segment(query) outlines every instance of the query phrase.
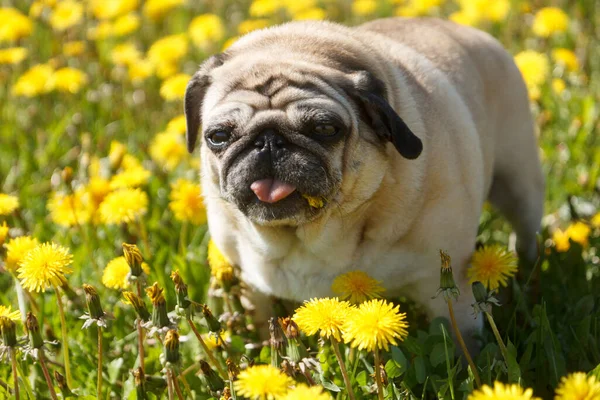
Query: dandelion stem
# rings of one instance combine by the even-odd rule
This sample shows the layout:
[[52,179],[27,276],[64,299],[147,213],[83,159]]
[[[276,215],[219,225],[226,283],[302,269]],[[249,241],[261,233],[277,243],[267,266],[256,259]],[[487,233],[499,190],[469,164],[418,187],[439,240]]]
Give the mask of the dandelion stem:
[[66,321],[63,304],[61,299],[61,295],[57,287],[55,286],[56,295],[58,306],[61,325],[62,344],[63,350],[64,361],[65,375],[68,386],[72,388],[73,386],[70,366],[68,341]]
[[221,365],[214,356],[202,338],[195,325],[193,321],[189,318],[187,318],[187,321],[208,357],[220,374],[222,379],[226,380],[228,379],[228,375],[223,369]]
[[492,316],[489,312],[486,311],[484,312],[490,325],[495,336],[506,364],[508,365],[508,352],[499,332],[494,320]]
[[51,378],[46,365],[45,358],[45,353],[43,348],[40,348],[38,352],[38,357],[43,373],[45,379],[52,399],[54,400],[58,400],[54,387],[54,385]]
[[448,299],[447,303],[449,311],[449,314],[453,329],[460,346],[473,373],[477,386],[480,387],[481,385],[481,381],[476,367],[466,346],[457,324],[455,317],[451,299]]
[[173,386],[173,381],[170,369],[167,368],[166,374],[168,391],[168,398],[169,400],[173,400],[174,399]]
[[[144,332],[142,326],[142,321],[140,317],[137,320],[138,344],[138,351],[140,367],[143,374],[145,375],[145,371],[144,362],[145,358],[144,349]],[[142,297],[142,292],[141,283],[137,280],[137,293],[140,298]]]
[[102,327],[98,326],[97,328],[98,334],[98,353],[97,388],[97,398],[100,399],[102,398],[102,366],[103,350],[103,346]]
[[348,375],[345,365],[340,352],[338,343],[332,335],[331,340],[332,347],[339,364],[341,373],[350,399],[355,400],[355,396],[353,391],[351,382]]
[[181,391],[181,389],[179,385],[177,376],[176,375],[173,370],[174,369],[171,369],[170,374],[173,384],[175,391],[179,400],[184,400],[184,397]]
[[145,248],[146,257],[150,257],[150,245],[147,232],[146,227],[144,223],[141,219],[137,219],[137,223],[140,235]]
[[187,243],[188,227],[188,223],[184,222],[180,231],[179,244],[180,252],[185,259],[186,255]]
[[378,399],[380,400],[384,400],[383,386],[381,377],[380,358],[379,353],[379,349],[376,348],[374,351],[375,374],[375,378],[377,386],[378,395]]
[[18,382],[17,361],[16,354],[16,349],[12,346],[10,349],[10,355],[12,367],[12,372],[14,380],[14,391],[15,399],[18,400],[20,399],[19,389]]

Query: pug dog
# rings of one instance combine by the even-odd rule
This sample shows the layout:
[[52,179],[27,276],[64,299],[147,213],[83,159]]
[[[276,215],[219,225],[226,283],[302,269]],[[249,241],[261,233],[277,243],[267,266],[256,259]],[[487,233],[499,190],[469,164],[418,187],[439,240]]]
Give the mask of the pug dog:
[[388,296],[405,295],[424,305],[431,317],[448,315],[444,299],[432,299],[440,283],[440,248],[450,253],[455,278],[461,294],[455,306],[458,324],[468,335],[477,330],[481,319],[473,319],[471,290],[465,273],[474,249],[481,209],[487,199],[510,220],[517,235],[516,250],[532,261],[536,256],[536,237],[543,211],[544,185],[526,87],[513,59],[492,36],[472,28],[437,19],[388,18],[350,28],[330,22],[294,22],[249,33],[220,54],[208,58],[188,83],[184,101],[189,152],[201,142],[201,179],[211,237],[226,257],[241,268],[241,278],[253,289],[256,311],[264,322],[271,312],[265,300],[270,296],[299,302],[316,297],[333,296],[331,284],[338,275],[360,269],[381,282]]

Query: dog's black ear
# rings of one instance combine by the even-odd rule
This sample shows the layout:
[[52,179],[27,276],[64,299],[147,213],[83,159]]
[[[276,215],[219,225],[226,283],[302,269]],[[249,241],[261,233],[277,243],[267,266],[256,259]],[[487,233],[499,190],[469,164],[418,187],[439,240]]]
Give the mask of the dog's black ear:
[[421,153],[423,149],[422,141],[415,135],[390,105],[386,99],[386,91],[384,83],[365,70],[354,74],[352,78],[353,84],[352,95],[364,109],[370,124],[378,136],[391,142],[402,156],[408,159],[416,159]]
[[201,111],[203,99],[207,89],[211,82],[210,72],[215,68],[223,64],[224,60],[224,54],[218,54],[212,56],[202,63],[199,69],[193,76],[188,83],[184,98],[184,110],[186,121],[186,131],[187,149],[191,154],[194,150],[201,122]]

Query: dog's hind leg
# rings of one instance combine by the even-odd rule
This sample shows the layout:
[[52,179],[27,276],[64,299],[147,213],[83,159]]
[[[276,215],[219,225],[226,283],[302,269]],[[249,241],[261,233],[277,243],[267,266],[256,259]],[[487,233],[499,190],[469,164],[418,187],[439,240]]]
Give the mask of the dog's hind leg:
[[525,140],[527,147],[511,152],[510,157],[504,157],[501,164],[496,166],[491,188],[489,194],[489,200],[509,221],[517,235],[516,249],[519,255],[523,256],[530,262],[534,262],[537,256],[536,233],[540,230],[543,214],[544,192],[544,180],[537,153],[538,149],[533,134],[528,132],[532,140]]

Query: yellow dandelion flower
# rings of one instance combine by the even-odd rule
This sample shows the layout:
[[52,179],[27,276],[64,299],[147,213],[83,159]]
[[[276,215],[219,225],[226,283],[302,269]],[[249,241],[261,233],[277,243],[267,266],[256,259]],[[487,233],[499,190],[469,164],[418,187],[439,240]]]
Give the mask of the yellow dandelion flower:
[[185,93],[186,88],[191,76],[187,74],[182,73],[169,78],[161,85],[160,91],[160,95],[167,101],[178,100],[182,99]]
[[467,10],[461,9],[461,10],[454,12],[449,15],[449,20],[461,25],[470,26],[476,26],[480,19],[478,15],[473,13],[468,12]]
[[149,153],[152,159],[160,166],[169,171],[174,170],[182,161],[188,157],[187,149],[182,135],[179,133],[167,131],[156,135],[151,142],[149,148]]
[[354,0],[352,3],[352,14],[360,16],[365,16],[373,14],[377,9],[377,0]]
[[486,18],[491,21],[496,22],[503,21],[507,17],[511,7],[511,3],[510,0],[497,0],[492,2],[487,2],[486,14]]
[[576,55],[572,50],[564,48],[557,48],[552,50],[551,55],[553,60],[558,64],[565,66],[567,70],[571,71],[575,71],[579,70],[579,62]]
[[141,22],[140,18],[137,14],[133,13],[128,14],[124,15],[117,18],[112,25],[112,33],[118,37],[127,35],[137,30],[140,26]]
[[0,49],[0,64],[17,64],[22,62],[26,58],[28,54],[28,49],[21,47],[14,47],[12,48]]
[[188,50],[188,40],[185,34],[176,34],[174,35],[166,36],[154,42],[149,49],[147,53],[148,58],[157,65],[163,62],[171,62],[175,63],[187,54]]
[[586,224],[582,222],[577,222],[572,224],[567,228],[566,233],[570,239],[574,242],[578,243],[584,247],[587,247],[589,243],[588,239],[591,231],[590,227]]
[[351,310],[342,329],[344,341],[352,346],[361,350],[373,351],[378,348],[388,350],[390,344],[396,345],[398,340],[402,341],[408,334],[407,330],[408,326],[405,313],[400,313],[399,306],[395,306],[391,303],[381,299],[372,299],[361,304],[356,308]]
[[231,335],[229,331],[225,331],[220,335],[218,336],[214,334],[210,333],[206,333],[201,335],[201,336],[209,350],[213,350],[220,346],[222,346],[223,342],[227,342],[230,339]]
[[291,389],[288,393],[281,398],[281,400],[330,400],[332,399],[331,395],[323,390],[323,387],[319,386],[308,386],[304,384],[297,384],[295,388]]
[[255,17],[262,17],[271,16],[275,14],[283,5],[280,0],[253,0],[250,6],[249,11],[250,16]]
[[73,258],[68,249],[51,242],[47,242],[36,247],[28,252],[19,265],[18,274],[21,284],[27,291],[44,292],[50,286],[59,287],[65,278],[64,275],[73,271],[70,266]]
[[6,223],[6,221],[3,221],[2,225],[0,225],[0,246],[3,244],[7,237],[9,232],[9,228]]
[[510,385],[496,381],[493,388],[485,384],[481,389],[475,391],[468,396],[468,400],[540,400],[539,398],[533,397],[533,393],[532,389],[527,389],[525,390],[518,385],[514,384]]
[[146,214],[148,203],[148,197],[146,193],[139,189],[126,188],[108,194],[102,203],[100,204],[99,211],[100,220],[106,224],[115,224],[130,223]]
[[184,114],[182,114],[175,117],[168,122],[166,129],[167,132],[172,132],[180,134],[184,134],[186,131],[186,119]]
[[102,279],[102,283],[109,288],[116,289],[126,289],[129,285],[128,276],[130,272],[130,268],[124,256],[120,256],[110,261],[106,266],[103,272]]
[[293,15],[293,20],[323,20],[327,18],[327,12],[321,8],[317,7],[313,7],[302,11],[298,12]]
[[78,189],[72,194],[64,194],[54,193],[51,197],[47,205],[52,221],[57,224],[63,226],[68,227],[80,225],[89,222],[91,215],[91,211],[88,205],[84,190]]
[[381,282],[374,279],[364,272],[362,271],[351,271],[335,278],[331,287],[334,293],[338,294],[343,300],[347,300],[353,304],[357,304],[369,299],[381,297],[381,294],[385,292],[385,288],[381,287]]
[[[110,167],[111,169],[115,170],[121,167],[122,162],[127,155],[127,150],[126,146],[122,143],[115,140],[111,140],[110,146],[108,155]],[[136,162],[135,165],[142,165]]]
[[63,54],[67,56],[77,56],[82,54],[85,50],[85,42],[83,41],[70,41],[72,42],[67,42],[63,44]]
[[22,75],[18,79],[14,86],[12,88],[12,93],[19,96],[32,97],[49,92],[53,89],[52,84],[52,77],[54,70],[49,64],[39,64],[32,67]]
[[297,14],[311,8],[317,7],[318,3],[316,0],[305,0],[301,1],[293,0],[283,0],[283,5],[287,12],[293,16]]
[[129,65],[128,72],[128,76],[131,81],[136,84],[142,82],[154,74],[154,64],[150,60],[146,59],[142,59],[134,63]]
[[138,7],[139,0],[90,0],[90,8],[95,17],[99,19],[111,19],[121,15],[126,14],[134,10]]
[[239,374],[237,379],[234,383],[234,387],[237,394],[254,400],[258,399],[263,400],[269,399],[270,400],[278,398],[283,395],[288,391],[288,387],[293,384],[293,380],[278,369],[270,365],[256,365],[246,369]]
[[20,321],[21,317],[20,311],[19,310],[11,311],[11,306],[8,306],[8,307],[0,305],[0,318],[7,318],[15,322],[16,322]]
[[552,81],[551,86],[553,91],[557,94],[561,94],[566,88],[566,82],[562,79],[558,78],[554,78]]
[[485,246],[474,253],[471,260],[471,266],[467,269],[467,274],[470,283],[477,281],[482,282],[488,289],[492,290],[501,286],[506,287],[509,278],[513,277],[517,271],[517,259],[514,254],[508,251],[500,245],[492,245],[490,246]]
[[203,14],[194,18],[190,23],[188,30],[189,36],[195,45],[201,48],[205,48],[213,44],[222,40],[225,36],[225,28],[220,16],[213,14]]
[[592,226],[596,228],[600,228],[600,212],[597,212],[592,218],[590,222]]
[[110,21],[102,21],[97,25],[88,29],[87,34],[87,38],[91,40],[102,40],[114,36],[115,32],[114,31],[114,24]]
[[514,57],[516,65],[517,65],[522,75],[530,94],[531,99],[536,100],[539,96],[539,88],[548,78],[550,71],[550,66],[548,58],[545,54],[539,53],[532,50],[526,50],[519,53]]
[[154,20],[158,20],[162,18],[169,12],[173,9],[180,5],[184,4],[184,0],[149,0],[144,4],[143,11],[144,15]]
[[67,67],[56,70],[52,76],[54,87],[58,90],[62,92],[75,93],[79,92],[84,85],[88,82],[88,78],[86,74],[82,71],[74,68]]
[[535,15],[532,28],[534,34],[540,37],[549,37],[555,33],[561,33],[567,30],[569,23],[569,17],[564,11],[556,7],[544,7],[538,11]]
[[110,183],[110,189],[133,188],[142,186],[147,183],[151,173],[140,165],[134,165],[128,168],[125,168],[120,172],[112,177]]
[[20,13],[17,9],[5,7],[7,8],[0,8],[0,21],[3,21],[0,25],[0,43],[5,42],[13,42],[19,39],[30,35],[33,29],[33,23],[28,17]]
[[83,17],[83,5],[79,2],[71,0],[63,0],[56,5],[51,14],[49,21],[51,26],[58,31],[63,31],[80,23]]
[[19,208],[19,201],[18,197],[2,193],[0,193],[0,215],[7,215],[12,214],[15,210]]
[[570,247],[569,236],[565,231],[563,231],[559,228],[553,232],[552,239],[554,243],[555,247],[558,252],[564,252],[568,251]]
[[127,42],[116,46],[112,49],[111,54],[111,59],[114,64],[119,65],[130,65],[135,63],[139,61],[141,57],[141,52],[137,48],[135,44],[131,42]]
[[320,336],[328,339],[333,336],[336,340],[341,341],[341,330],[350,313],[351,307],[350,303],[333,298],[322,298],[320,299],[312,299],[306,302],[296,310],[293,319],[301,330],[306,334],[310,336],[314,335],[320,331]]
[[600,400],[600,381],[593,375],[588,377],[584,372],[576,372],[563,377],[562,378],[560,383],[555,392],[555,400]]
[[270,25],[270,21],[267,19],[256,19],[252,20],[245,20],[240,23],[237,28],[238,34],[242,35],[246,34],[252,31],[262,29]]
[[208,245],[207,259],[211,270],[211,274],[220,281],[228,281],[232,279],[234,271],[232,264],[223,254],[211,238]]
[[440,0],[410,0],[407,4],[402,6],[397,9],[396,14],[400,16],[417,16],[426,15],[430,13],[441,5],[442,1]]
[[106,196],[111,190],[110,186],[110,182],[106,179],[95,176],[97,177],[92,177],[84,189],[89,195],[90,204],[90,208],[95,212],[99,206]]
[[39,245],[38,239],[27,236],[21,236],[16,238],[15,238],[6,243],[6,253],[5,266],[7,270],[13,273],[17,271],[19,264],[31,250]]
[[172,186],[172,190],[170,196],[170,200],[169,207],[173,212],[177,220],[185,222],[190,222],[195,225],[198,225],[206,223],[206,210],[202,200],[200,185],[184,179],[178,179]]

